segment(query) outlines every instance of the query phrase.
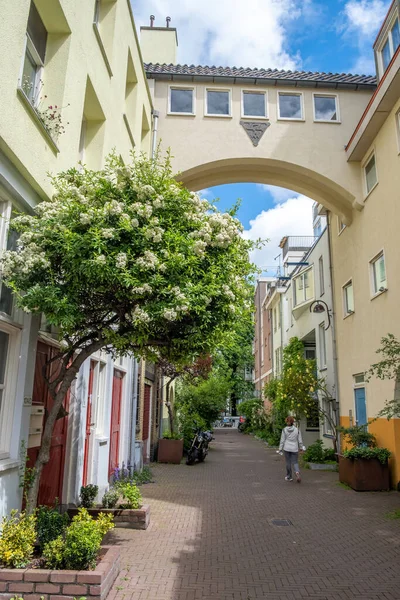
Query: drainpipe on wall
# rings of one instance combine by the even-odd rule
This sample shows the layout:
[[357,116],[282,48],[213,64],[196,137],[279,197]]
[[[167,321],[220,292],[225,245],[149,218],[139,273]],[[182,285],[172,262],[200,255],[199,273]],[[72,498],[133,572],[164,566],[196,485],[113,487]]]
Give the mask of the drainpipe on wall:
[[152,109],[153,122],[152,143],[151,157],[154,159],[156,153],[157,143],[158,121],[159,117],[159,111],[153,110]]
[[[330,283],[331,287],[332,305],[332,313],[331,326],[332,330],[333,372],[335,389],[336,403],[335,410],[336,426],[340,425],[339,396],[338,367],[338,361],[336,347],[335,318],[335,301],[334,296],[333,271],[331,241],[331,230],[330,221],[331,215],[330,211],[327,211],[327,227],[328,241],[329,263]],[[338,452],[340,452],[341,445],[340,440],[340,432],[337,435],[337,440]]]
[[138,362],[135,357],[133,360],[132,391],[131,398],[131,415],[130,431],[131,429],[129,452],[129,459],[130,465],[134,467],[135,463],[135,453],[136,431],[137,398],[138,378]]

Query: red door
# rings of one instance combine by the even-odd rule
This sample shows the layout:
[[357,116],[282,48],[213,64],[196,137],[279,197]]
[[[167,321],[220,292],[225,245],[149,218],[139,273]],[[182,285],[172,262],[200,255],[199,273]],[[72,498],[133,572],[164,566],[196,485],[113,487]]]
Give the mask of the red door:
[[151,386],[145,383],[144,388],[144,397],[143,420],[143,455],[144,461],[148,461],[148,441],[149,437],[150,415],[151,389]]
[[[51,443],[50,458],[49,462],[44,466],[41,477],[38,498],[38,504],[49,505],[53,505],[57,497],[61,503],[62,496],[66,441],[67,433],[68,415],[57,420],[54,427]],[[52,408],[53,401],[49,394],[46,382],[44,378],[43,369],[46,362],[55,355],[56,349],[51,346],[39,341],[37,347],[32,404],[44,406],[45,412],[43,427],[44,427],[46,416]],[[39,447],[28,449],[29,465],[33,466],[39,451]],[[68,411],[69,399],[69,391],[63,405],[66,411]],[[55,365],[51,370],[55,371]]]
[[122,391],[123,373],[115,369],[113,376],[112,401],[110,436],[109,472],[110,477],[114,470],[118,466],[119,460],[120,423],[121,419],[121,407]]
[[92,403],[93,385],[95,366],[95,364],[92,360],[90,363],[90,368],[88,390],[87,406],[86,425],[85,443],[84,452],[83,479],[83,485],[86,486],[88,482],[88,474],[89,456],[90,444],[92,413]]

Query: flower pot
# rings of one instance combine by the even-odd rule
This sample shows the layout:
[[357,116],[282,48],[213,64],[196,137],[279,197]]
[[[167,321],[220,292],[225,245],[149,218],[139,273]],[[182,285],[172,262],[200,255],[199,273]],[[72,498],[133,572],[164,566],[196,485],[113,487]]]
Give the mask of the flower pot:
[[167,463],[180,464],[183,457],[183,439],[179,440],[167,439],[160,439],[158,449],[158,462],[163,463]]
[[382,464],[377,458],[368,459],[362,458],[352,459],[339,456],[339,481],[346,484],[356,491],[381,491],[390,489],[390,480],[388,463]]

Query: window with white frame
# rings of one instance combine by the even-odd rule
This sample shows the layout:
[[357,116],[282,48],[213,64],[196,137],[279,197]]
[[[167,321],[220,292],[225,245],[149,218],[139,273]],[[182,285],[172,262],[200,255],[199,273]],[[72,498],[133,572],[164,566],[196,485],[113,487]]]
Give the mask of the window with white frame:
[[278,118],[281,119],[299,120],[303,120],[304,116],[303,115],[303,98],[301,93],[294,93],[278,92]]
[[397,17],[393,23],[389,30],[388,35],[382,47],[381,54],[383,72],[385,72],[391,61],[396,51],[400,44],[400,31],[399,18]]
[[194,110],[194,88],[172,87],[170,88],[169,103],[169,113],[174,114],[180,114],[193,115],[195,111]]
[[319,368],[321,369],[326,368],[327,363],[326,354],[326,340],[325,323],[323,322],[319,324]]
[[383,252],[382,252],[370,262],[371,277],[372,291],[374,295],[382,292],[387,290],[387,285],[386,268],[385,261],[385,257]]
[[14,409],[15,403],[15,392],[17,376],[18,354],[17,341],[19,332],[16,328],[1,322],[0,325],[0,460],[9,457]]
[[[10,230],[9,226],[11,220],[16,214],[13,210],[11,203],[6,201],[4,202],[0,202],[0,250],[17,250],[17,241],[19,236],[16,231]],[[0,277],[0,312],[4,313],[8,315],[12,315],[13,309],[13,296],[11,290],[5,284]]]
[[206,89],[206,116],[231,116],[231,95],[230,90],[222,90]]
[[324,272],[323,256],[322,258],[322,255],[319,259],[318,263],[319,267],[319,278],[320,292],[320,296],[322,296],[325,292]]
[[307,301],[311,300],[314,296],[314,284],[313,269],[311,268],[304,271],[297,276],[293,279],[294,291],[294,299],[295,307]]
[[372,155],[367,161],[364,166],[365,183],[366,189],[367,194],[375,187],[378,181],[377,176],[376,161],[375,154]]
[[313,94],[314,108],[314,120],[324,122],[339,122],[338,102],[337,95]]
[[263,118],[267,118],[267,96],[265,92],[242,90],[242,117]]
[[42,70],[44,65],[47,41],[47,31],[42,21],[35,4],[31,1],[27,27],[25,52],[23,62],[20,86],[27,97],[33,105],[38,105],[41,83]]
[[343,287],[343,297],[344,315],[346,316],[354,313],[354,302],[353,283],[354,282],[350,281],[344,286]]

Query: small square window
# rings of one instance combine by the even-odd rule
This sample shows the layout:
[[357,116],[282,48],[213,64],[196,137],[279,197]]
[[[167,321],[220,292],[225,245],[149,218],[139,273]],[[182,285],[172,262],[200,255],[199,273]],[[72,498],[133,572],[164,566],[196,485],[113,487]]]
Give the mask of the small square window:
[[170,113],[189,114],[194,114],[194,89],[174,88],[170,88]]
[[336,96],[318,95],[314,95],[314,117],[316,121],[320,121],[337,122],[339,121],[337,105],[337,100]]
[[230,92],[228,91],[207,90],[206,95],[206,114],[210,116],[230,116]]
[[366,189],[368,194],[374,187],[377,183],[377,175],[375,155],[373,154],[366,164],[364,168],[365,173]]
[[371,268],[372,290],[374,295],[387,290],[387,279],[386,274],[385,257],[382,251],[370,264]]
[[294,94],[284,93],[278,92],[278,114],[280,119],[291,119],[302,120],[303,118],[302,98],[301,94]]
[[365,381],[365,374],[363,373],[358,374],[354,375],[354,383],[355,385],[364,383]]
[[346,316],[354,313],[354,301],[353,284],[351,280],[350,282],[343,287],[344,314]]
[[267,116],[266,107],[266,94],[263,92],[258,92],[242,91],[243,113],[243,117],[255,117],[262,118]]

